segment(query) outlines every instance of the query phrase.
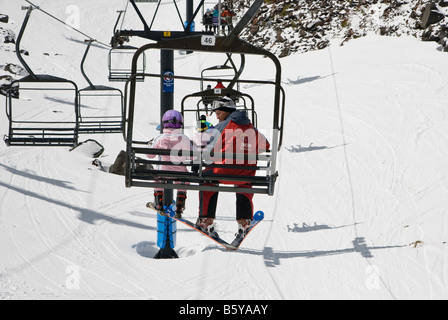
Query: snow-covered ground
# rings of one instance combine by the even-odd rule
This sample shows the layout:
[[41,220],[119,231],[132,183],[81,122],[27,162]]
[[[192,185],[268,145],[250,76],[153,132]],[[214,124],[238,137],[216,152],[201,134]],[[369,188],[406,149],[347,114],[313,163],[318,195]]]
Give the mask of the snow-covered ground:
[[[372,34],[339,47],[340,39],[324,50],[282,58],[283,82],[287,97],[284,141],[279,160],[279,176],[274,197],[255,195],[255,208],[265,211],[265,220],[249,235],[238,252],[227,252],[199,233],[179,225],[176,250],[180,259],[156,260],[156,216],[144,206],[152,197],[152,189],[125,188],[124,177],[105,172],[92,165],[92,158],[85,148],[47,147],[9,147],[0,143],[0,299],[361,299],[448,299],[448,219],[448,117],[446,104],[448,92],[448,59],[435,43],[423,43],[413,37],[380,37]],[[33,11],[22,47],[31,53],[26,59],[35,72],[67,77],[82,87],[87,86],[78,69],[85,47],[83,37],[38,11]],[[79,29],[108,44],[118,11],[124,7],[125,0],[92,1],[77,0],[69,11],[65,2],[38,0],[35,4],[61,18],[67,18],[80,9]],[[145,137],[155,136],[158,111],[149,82],[141,85],[138,106]],[[220,194],[218,228],[223,238],[231,239],[236,229],[233,194]],[[107,84],[107,49],[98,46],[91,49],[86,68],[94,83]],[[106,148],[100,160],[106,171],[125,146],[123,137],[116,135],[81,136],[80,141],[94,138]],[[272,111],[264,102],[272,99],[263,87],[243,85],[242,89],[260,101],[258,112],[260,130],[270,130]],[[187,56],[175,53],[175,69],[194,73],[219,61],[203,59],[197,54]],[[19,8],[27,2],[0,0],[1,13],[10,15],[9,28],[18,33],[24,14]],[[185,216],[194,220],[197,214],[198,193],[190,191]],[[257,62],[248,61],[247,77],[268,77]],[[13,52],[2,50],[0,64],[18,63]],[[197,83],[180,87],[175,101],[179,103],[183,91],[198,91]],[[7,134],[8,123],[5,112],[0,112],[0,133]],[[43,108],[62,108],[47,96]],[[158,55],[149,56],[150,65],[158,71]],[[139,22],[128,23],[125,28],[139,28]],[[180,8],[184,8],[184,1],[177,1]]]

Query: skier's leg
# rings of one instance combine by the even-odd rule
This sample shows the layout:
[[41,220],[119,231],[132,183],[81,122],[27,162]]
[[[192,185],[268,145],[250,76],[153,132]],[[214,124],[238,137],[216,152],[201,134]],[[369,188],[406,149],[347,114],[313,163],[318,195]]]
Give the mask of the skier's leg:
[[206,191],[200,191],[199,194],[200,199],[199,200],[200,204],[199,211],[199,216],[197,220],[196,225],[205,232],[207,232],[211,236],[218,236],[215,230],[215,222],[214,222],[216,214],[216,209],[218,196],[218,192]]
[[218,192],[208,191],[200,191],[199,194],[199,200],[200,204],[199,211],[199,217],[203,218],[204,217],[212,218],[214,219],[216,215],[216,211],[218,196]]
[[236,196],[236,219],[238,220],[243,219],[247,219],[252,220],[253,218],[253,194],[249,193],[237,193]]
[[164,201],[163,199],[164,193],[163,189],[154,189],[154,205],[157,211],[158,210],[160,212],[164,212]]
[[176,218],[181,218],[182,216],[182,214],[185,208],[185,204],[187,196],[187,192],[184,190],[178,190],[176,200]]
[[241,234],[245,233],[246,229],[249,228],[250,224],[253,219],[253,193],[236,193],[236,217],[238,225],[238,233]]

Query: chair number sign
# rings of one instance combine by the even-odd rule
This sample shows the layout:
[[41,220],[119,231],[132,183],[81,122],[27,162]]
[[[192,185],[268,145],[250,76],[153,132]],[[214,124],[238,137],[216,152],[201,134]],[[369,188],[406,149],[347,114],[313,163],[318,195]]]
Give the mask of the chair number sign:
[[212,35],[203,35],[201,39],[201,45],[206,46],[215,46],[216,44],[216,37]]

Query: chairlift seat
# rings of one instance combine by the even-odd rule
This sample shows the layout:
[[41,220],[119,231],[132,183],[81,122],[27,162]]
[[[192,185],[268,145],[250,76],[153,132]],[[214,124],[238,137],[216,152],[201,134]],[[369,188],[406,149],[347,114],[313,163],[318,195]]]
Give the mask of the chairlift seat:
[[[162,155],[166,155],[182,153],[182,151],[136,147],[134,147],[130,165],[131,171],[131,186],[156,188],[173,189],[181,188],[187,190],[201,190],[227,192],[239,192],[259,194],[267,194],[272,195],[274,191],[274,184],[277,174],[270,173],[270,152],[266,152],[262,155],[256,155],[257,165],[251,166],[238,164],[238,160],[243,161],[247,155],[237,154],[214,154],[208,155],[199,151],[189,151],[188,157],[200,159],[200,165],[201,170],[197,173],[155,169],[154,167],[160,165],[174,165],[174,163],[167,161],[162,161],[156,158],[152,159],[147,159],[145,154]],[[256,175],[207,175],[205,169],[221,168],[253,170]],[[212,160],[223,156],[235,159],[236,163],[232,165],[226,164],[215,164]],[[186,161],[182,163],[175,163],[175,165],[190,168],[199,160],[193,161]]]
[[[113,87],[101,85],[92,85],[94,86],[89,86],[78,91],[79,106],[78,117],[79,126],[78,131],[79,134],[118,133],[123,133],[124,127],[123,112],[124,114],[124,99],[122,91]],[[107,98],[114,99],[116,103],[110,104],[109,103],[105,109],[111,114],[92,115],[94,114],[84,115],[82,101],[89,98],[98,98],[102,101]]]

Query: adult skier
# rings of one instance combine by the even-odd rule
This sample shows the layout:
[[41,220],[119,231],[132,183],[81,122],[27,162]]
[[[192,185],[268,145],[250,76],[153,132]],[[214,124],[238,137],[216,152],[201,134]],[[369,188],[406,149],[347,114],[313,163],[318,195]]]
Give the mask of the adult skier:
[[[220,168],[207,169],[203,171],[203,175],[234,175],[255,176],[255,171],[252,167],[256,166],[256,155],[270,149],[270,145],[266,138],[254,127],[244,110],[237,110],[234,102],[231,98],[226,96],[219,100],[213,102],[212,109],[220,123],[215,126],[213,135],[204,150],[220,154],[221,158],[214,160],[214,164],[236,164],[242,168]],[[210,191],[199,191],[199,198],[200,203],[199,212],[199,216],[196,223],[197,227],[212,236],[218,236],[215,227],[215,219],[218,196],[218,192]],[[244,235],[250,224],[253,219],[253,193],[236,193],[236,218],[238,226],[238,233]],[[248,156],[243,160],[236,159],[236,160],[223,156],[226,154],[244,154]],[[223,182],[236,185],[241,188],[252,188],[248,183],[236,182]]]
[[203,17],[203,24],[205,27],[205,32],[212,31],[213,20],[212,11],[209,9],[207,9],[206,12]]

